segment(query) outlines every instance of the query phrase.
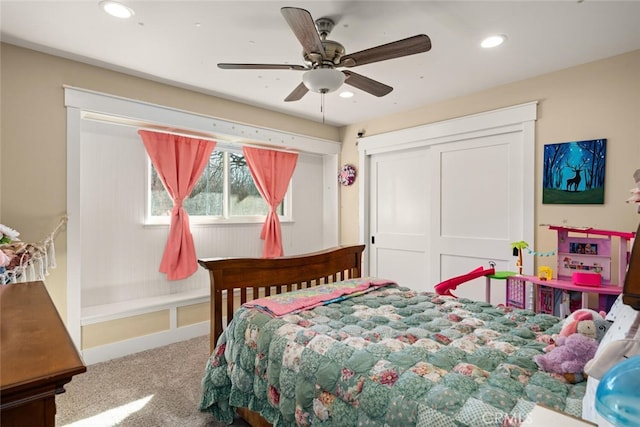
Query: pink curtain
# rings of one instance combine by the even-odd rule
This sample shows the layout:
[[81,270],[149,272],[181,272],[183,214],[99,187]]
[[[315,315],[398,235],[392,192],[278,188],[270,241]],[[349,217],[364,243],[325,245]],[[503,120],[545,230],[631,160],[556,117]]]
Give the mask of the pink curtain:
[[260,236],[265,241],[263,251],[263,258],[271,258],[283,256],[281,229],[276,209],[283,200],[296,165],[298,155],[294,153],[288,153],[271,150],[243,147],[244,156],[258,190],[269,206],[269,211]]
[[189,224],[189,217],[183,206],[183,202],[190,194],[195,184],[200,177],[216,145],[214,141],[204,140],[164,133],[160,133],[140,130],[139,132],[149,156],[157,172],[174,204],[171,214],[170,230],[159,270],[167,275],[168,280],[178,280],[186,278],[193,274],[197,269],[197,261],[193,239]]

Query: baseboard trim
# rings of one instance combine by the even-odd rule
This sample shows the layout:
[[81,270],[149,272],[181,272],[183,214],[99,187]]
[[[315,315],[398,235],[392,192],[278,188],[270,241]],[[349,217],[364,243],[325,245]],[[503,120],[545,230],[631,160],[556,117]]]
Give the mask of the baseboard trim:
[[148,335],[133,338],[108,344],[82,350],[82,356],[85,364],[90,365],[144,351],[193,338],[210,334],[210,321],[199,323]]

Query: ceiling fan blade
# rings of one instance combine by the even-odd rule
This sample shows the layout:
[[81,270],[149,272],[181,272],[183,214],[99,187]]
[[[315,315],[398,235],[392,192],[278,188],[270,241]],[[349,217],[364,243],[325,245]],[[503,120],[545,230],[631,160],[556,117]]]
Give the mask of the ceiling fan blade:
[[349,54],[343,56],[338,66],[352,67],[381,61],[411,55],[428,51],[431,49],[431,42],[429,37],[424,34],[411,37],[386,44]]
[[380,97],[384,96],[391,92],[393,88],[377,81],[356,73],[349,71],[343,71],[346,77],[345,83],[369,93],[375,96]]
[[280,9],[283,16],[298,39],[304,50],[309,55],[313,53],[320,54],[324,57],[326,56],[325,51],[318,33],[313,19],[310,13],[304,9],[292,7],[284,7]]
[[218,67],[222,69],[252,69],[275,70],[279,70],[283,69],[288,70],[307,70],[308,68],[304,66],[300,65],[282,64],[254,64],[232,63],[219,63]]
[[285,102],[297,101],[301,99],[308,91],[308,88],[303,84],[305,83],[301,83],[285,98]]

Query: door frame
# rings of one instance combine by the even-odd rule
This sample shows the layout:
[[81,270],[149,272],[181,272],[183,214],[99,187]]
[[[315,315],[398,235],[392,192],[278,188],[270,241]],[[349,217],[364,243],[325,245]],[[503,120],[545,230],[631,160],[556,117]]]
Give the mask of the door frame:
[[[495,135],[507,132],[520,132],[523,145],[520,168],[523,174],[522,200],[522,239],[534,247],[535,229],[535,123],[537,117],[537,100],[526,103],[442,121],[360,138],[358,142],[359,160],[359,174],[361,178],[361,184],[359,188],[359,227],[361,242],[368,246],[363,255],[363,274],[369,274],[369,269],[370,215],[370,182],[371,155],[430,146],[475,137]],[[533,255],[525,254],[524,266],[533,266]]]

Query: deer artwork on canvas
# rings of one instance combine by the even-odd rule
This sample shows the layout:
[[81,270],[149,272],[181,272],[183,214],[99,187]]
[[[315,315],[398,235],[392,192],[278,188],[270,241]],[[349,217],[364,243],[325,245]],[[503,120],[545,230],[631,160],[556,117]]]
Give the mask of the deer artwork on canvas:
[[582,179],[581,174],[582,171],[587,162],[587,159],[583,159],[582,163],[576,166],[572,166],[568,161],[565,162],[566,166],[572,170],[575,174],[574,178],[567,179],[566,183],[566,187],[567,191],[577,191],[580,183]]

